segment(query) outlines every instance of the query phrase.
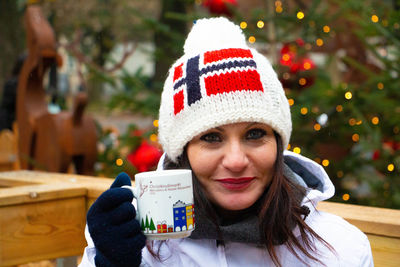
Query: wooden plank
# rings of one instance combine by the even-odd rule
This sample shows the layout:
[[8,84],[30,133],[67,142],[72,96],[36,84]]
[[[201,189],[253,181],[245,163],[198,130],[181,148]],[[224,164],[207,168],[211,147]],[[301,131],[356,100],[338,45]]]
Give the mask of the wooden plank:
[[320,202],[317,207],[320,210],[332,213],[340,216],[356,226],[365,233],[400,238],[400,210],[372,207],[338,203],[328,202]]
[[4,188],[0,190],[0,206],[6,206],[27,203],[37,202],[55,199],[69,198],[73,197],[82,196],[86,196],[88,190],[82,186],[78,184],[60,183],[55,183],[53,184],[45,184],[35,185],[23,186],[8,188]]
[[370,242],[374,261],[375,267],[398,267],[400,264],[400,239],[396,238],[381,236],[371,234],[367,234],[368,238]]
[[86,244],[83,231],[85,226],[86,206],[85,197],[81,197],[18,205],[0,207],[0,266],[14,265],[46,259],[50,259],[75,255],[81,255]]

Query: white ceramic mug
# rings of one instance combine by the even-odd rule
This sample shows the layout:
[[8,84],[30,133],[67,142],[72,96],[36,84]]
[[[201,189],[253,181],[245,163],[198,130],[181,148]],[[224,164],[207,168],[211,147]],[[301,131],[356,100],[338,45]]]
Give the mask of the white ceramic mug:
[[137,214],[136,219],[140,222],[142,230],[148,239],[159,239],[161,240],[173,238],[183,238],[189,236],[195,227],[193,191],[191,170],[176,169],[172,170],[164,170],[139,173],[135,175],[135,187],[127,186],[122,186],[132,191],[137,202]]

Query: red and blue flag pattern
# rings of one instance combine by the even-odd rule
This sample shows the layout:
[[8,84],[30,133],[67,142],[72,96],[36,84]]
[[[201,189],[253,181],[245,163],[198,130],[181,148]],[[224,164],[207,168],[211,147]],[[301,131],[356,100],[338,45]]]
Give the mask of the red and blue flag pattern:
[[173,83],[174,93],[173,97],[174,103],[174,114],[176,115],[184,109],[185,103],[189,106],[202,99],[203,95],[208,96],[239,91],[263,91],[263,88],[254,58],[250,49],[231,48],[213,51],[209,51],[201,55],[193,57],[182,63],[174,68],[173,79]]

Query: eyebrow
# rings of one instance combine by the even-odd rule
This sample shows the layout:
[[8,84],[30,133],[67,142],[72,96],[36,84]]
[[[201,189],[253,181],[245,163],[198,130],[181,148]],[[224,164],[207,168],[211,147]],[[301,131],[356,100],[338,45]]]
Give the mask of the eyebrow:
[[246,130],[252,127],[252,126],[262,124],[258,122],[253,122],[251,123],[245,127]]

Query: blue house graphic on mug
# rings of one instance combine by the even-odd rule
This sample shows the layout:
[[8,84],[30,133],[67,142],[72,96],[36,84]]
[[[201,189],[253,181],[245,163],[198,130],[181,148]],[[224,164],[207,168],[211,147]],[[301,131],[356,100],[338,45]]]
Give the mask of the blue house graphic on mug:
[[187,204],[179,200],[174,204],[173,205],[174,230],[174,232],[185,231],[189,229],[192,229],[194,224],[193,211],[193,204]]

